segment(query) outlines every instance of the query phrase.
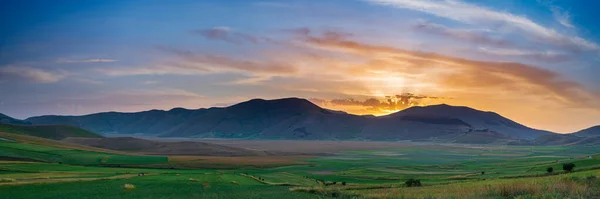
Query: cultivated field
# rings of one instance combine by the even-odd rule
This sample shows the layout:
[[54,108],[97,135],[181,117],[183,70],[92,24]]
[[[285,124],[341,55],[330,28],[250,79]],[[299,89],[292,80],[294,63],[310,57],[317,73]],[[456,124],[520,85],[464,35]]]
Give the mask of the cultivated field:
[[[215,156],[155,156],[128,154],[113,154],[108,152],[63,148],[11,141],[0,141],[0,156],[6,160],[0,161],[0,198],[215,198],[467,198],[591,198],[598,197],[600,168],[600,147],[568,146],[504,146],[437,144],[420,143],[307,141],[249,141],[211,140],[215,144],[264,150],[313,154],[309,156],[291,155],[287,156],[273,155],[233,157]],[[406,187],[405,182],[409,179],[418,179],[423,186],[417,187]],[[575,163],[574,172],[562,172],[563,163]],[[551,173],[546,171],[549,166],[555,170]],[[313,155],[320,152],[324,155]]]

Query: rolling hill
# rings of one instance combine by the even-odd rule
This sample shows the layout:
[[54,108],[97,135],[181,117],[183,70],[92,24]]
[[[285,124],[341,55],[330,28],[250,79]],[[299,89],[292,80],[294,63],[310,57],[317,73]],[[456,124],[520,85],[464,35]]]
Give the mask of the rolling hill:
[[69,137],[76,137],[97,138],[101,138],[102,136],[86,130],[76,127],[64,125],[20,125],[0,123],[0,132],[17,134],[33,136],[50,139],[56,140],[60,140]]
[[13,124],[26,125],[30,125],[31,123],[26,121],[13,118],[8,116],[1,113],[0,114],[0,123]]
[[436,139],[451,142],[473,142],[469,138],[477,139],[479,143],[484,138],[489,137],[493,143],[499,140],[532,140],[542,135],[548,135],[553,133],[534,129],[524,126],[492,112],[486,112],[464,107],[440,105],[421,107],[413,107],[390,115],[379,117],[351,115],[343,112],[324,109],[304,99],[294,98],[283,98],[285,99],[269,100],[255,99],[224,108],[213,108],[192,110],[177,108],[168,111],[154,110],[132,113],[107,112],[81,116],[41,116],[25,119],[33,124],[62,124],[75,126],[101,134],[158,136],[163,137],[237,138],[250,139],[290,139],[323,140],[419,140]]
[[140,153],[150,155],[188,155],[211,156],[258,156],[267,155],[267,152],[263,151],[254,150],[231,147],[208,143],[203,142],[183,141],[174,142],[158,141],[127,137],[113,137],[109,138],[68,138],[63,141],[88,146],[119,151]]
[[592,127],[576,132],[572,134],[575,135],[583,137],[600,136],[600,125]]

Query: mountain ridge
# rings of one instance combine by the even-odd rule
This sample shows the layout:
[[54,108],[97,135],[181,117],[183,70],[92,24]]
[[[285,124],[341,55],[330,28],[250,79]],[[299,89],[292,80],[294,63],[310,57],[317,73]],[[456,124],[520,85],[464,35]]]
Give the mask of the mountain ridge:
[[534,129],[520,124],[493,112],[478,110],[463,106],[453,106],[445,104],[413,107],[391,114],[379,117],[356,115],[322,108],[305,99],[299,98],[283,98],[273,100],[253,99],[226,107],[217,107],[196,109],[174,108],[167,110],[152,110],[128,113],[112,112],[97,113],[79,116],[40,116],[27,118],[25,121],[35,124],[65,124],[79,127],[102,134],[158,136],[163,137],[231,138],[254,139],[361,140],[417,140],[443,138],[449,141],[464,140],[465,134],[475,133],[479,136],[466,136],[481,138],[481,135],[493,135],[494,139],[519,139],[532,140],[542,135],[552,134],[551,132]]

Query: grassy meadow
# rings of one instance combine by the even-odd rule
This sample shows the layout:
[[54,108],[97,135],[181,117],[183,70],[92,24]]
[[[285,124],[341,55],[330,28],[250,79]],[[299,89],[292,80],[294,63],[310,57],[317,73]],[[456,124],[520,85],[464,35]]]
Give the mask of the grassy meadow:
[[[197,156],[154,156],[130,154],[118,154],[107,151],[94,151],[72,147],[46,146],[30,142],[10,140],[2,140],[0,146],[0,180],[0,198],[14,199],[27,198],[249,198],[592,198],[599,197],[600,175],[600,147],[568,146],[496,146],[413,143],[398,148],[378,149],[343,150],[332,155],[316,156],[205,157]],[[417,187],[405,187],[407,179],[419,179],[423,186]],[[573,172],[562,172],[562,163],[573,163],[577,166]],[[545,170],[549,167],[555,169],[551,174]]]

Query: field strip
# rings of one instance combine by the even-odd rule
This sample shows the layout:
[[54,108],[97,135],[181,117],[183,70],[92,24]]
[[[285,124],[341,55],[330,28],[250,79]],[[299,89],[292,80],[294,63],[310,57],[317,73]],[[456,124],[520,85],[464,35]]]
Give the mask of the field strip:
[[108,177],[100,178],[70,178],[50,179],[38,179],[22,181],[16,181],[12,182],[0,183],[0,186],[7,185],[15,185],[32,184],[53,183],[71,182],[82,181],[88,181],[103,180],[122,179],[129,178],[137,176],[137,174],[123,174],[125,175],[120,175]]

